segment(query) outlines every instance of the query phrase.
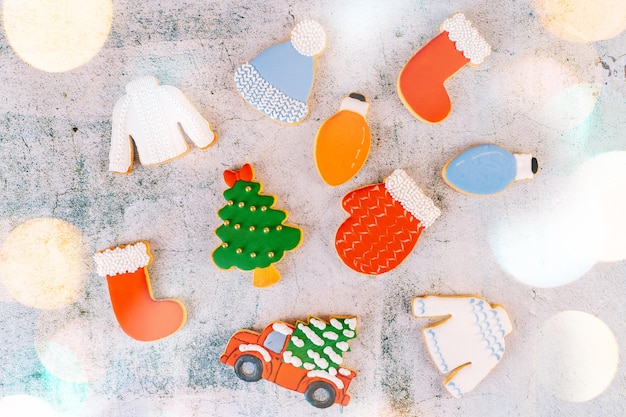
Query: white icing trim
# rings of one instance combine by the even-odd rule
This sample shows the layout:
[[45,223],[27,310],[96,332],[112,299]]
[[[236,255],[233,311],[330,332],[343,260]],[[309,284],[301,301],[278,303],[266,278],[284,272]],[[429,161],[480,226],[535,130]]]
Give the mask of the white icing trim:
[[350,97],[346,97],[342,100],[339,111],[345,110],[350,111],[357,113],[361,115],[365,118],[367,115],[370,106],[367,101],[363,101]]
[[94,254],[94,260],[96,264],[96,271],[99,276],[113,276],[121,274],[133,272],[148,265],[151,259],[147,246],[144,242],[137,242],[123,247],[110,248]]
[[532,171],[532,154],[512,154],[515,158],[516,162],[516,175],[515,180],[531,179],[534,178],[534,174]]
[[335,328],[338,330],[342,330],[343,328],[343,326],[340,321],[335,318],[333,318],[330,320],[330,324]]
[[319,378],[327,380],[333,383],[340,390],[344,388],[344,384],[343,383],[338,377],[330,375],[328,372],[320,370],[312,370],[307,373],[307,377],[312,378],[316,377]]
[[351,330],[355,330],[357,321],[356,317],[352,317],[345,320],[345,322]]
[[338,338],[338,337],[337,333],[331,331],[327,331],[323,333],[323,337],[330,340],[337,340]]
[[402,169],[396,169],[385,181],[385,187],[392,197],[402,205],[404,209],[409,212],[420,221],[425,228],[429,228],[441,214],[440,209],[436,207],[431,199],[424,195],[412,178],[407,175]]
[[349,348],[349,344],[346,342],[344,341],[336,343],[336,347],[338,348],[344,352],[346,352]]
[[285,351],[283,354],[283,359],[285,363],[291,364],[296,367],[300,367],[303,366],[307,368],[308,363],[303,364],[301,359],[295,356],[292,355],[294,354],[290,351]]
[[294,331],[288,326],[284,323],[277,322],[272,324],[272,329],[284,335],[291,335]]
[[311,20],[305,20],[298,23],[291,32],[291,43],[298,53],[303,55],[312,57],[321,54],[325,48],[326,44],[326,35],[324,29],[317,21]]
[[351,375],[351,371],[349,369],[343,368],[340,367],[338,370],[339,374],[346,376],[350,376]]
[[343,335],[346,337],[351,338],[355,337],[355,332],[351,330],[346,329],[344,330],[343,331]]
[[324,330],[326,327],[326,323],[320,320],[315,318],[312,318],[309,320],[310,324],[311,324],[320,330]]
[[308,327],[301,323],[297,326],[305,335],[311,342],[318,346],[323,346],[324,344],[323,340]]
[[253,65],[247,64],[242,64],[236,70],[234,79],[238,90],[244,99],[257,109],[269,117],[282,122],[291,124],[296,123],[303,119],[308,114],[308,103],[294,99],[278,89],[263,78]]
[[265,362],[269,362],[271,361],[271,357],[268,351],[262,347],[258,345],[254,344],[241,344],[243,345],[239,345],[239,350],[242,352],[254,351],[259,353],[262,355]]
[[329,364],[327,360],[326,359],[321,357],[322,356],[318,353],[310,349],[307,351],[307,355],[312,359],[318,368],[324,369],[328,368]]
[[337,354],[332,348],[331,346],[326,346],[323,351],[331,360],[333,362],[338,365],[340,365],[341,364],[343,359],[341,355]]
[[291,342],[296,346],[300,348],[304,346],[304,341],[296,336],[292,336],[291,338]]
[[456,13],[449,18],[445,20],[442,26],[443,30],[448,32],[449,39],[455,42],[456,49],[464,54],[466,58],[470,59],[471,63],[476,65],[481,63],[491,52],[491,47],[487,42],[472,25],[470,21],[466,19],[463,13]]

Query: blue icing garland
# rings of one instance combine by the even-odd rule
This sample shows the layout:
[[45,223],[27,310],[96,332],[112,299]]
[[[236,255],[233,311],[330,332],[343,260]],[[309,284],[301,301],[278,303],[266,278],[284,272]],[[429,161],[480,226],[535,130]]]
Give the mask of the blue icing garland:
[[459,191],[474,194],[492,194],[503,190],[515,179],[517,171],[517,162],[512,153],[496,145],[490,144],[483,144],[465,150],[452,159],[444,168],[443,177],[451,186]]

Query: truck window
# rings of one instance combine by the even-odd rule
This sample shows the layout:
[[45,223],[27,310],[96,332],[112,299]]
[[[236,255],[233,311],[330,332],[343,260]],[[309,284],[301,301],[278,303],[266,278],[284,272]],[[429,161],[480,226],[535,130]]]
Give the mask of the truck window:
[[271,331],[266,338],[263,344],[264,347],[276,353],[280,353],[282,350],[287,336],[277,331]]

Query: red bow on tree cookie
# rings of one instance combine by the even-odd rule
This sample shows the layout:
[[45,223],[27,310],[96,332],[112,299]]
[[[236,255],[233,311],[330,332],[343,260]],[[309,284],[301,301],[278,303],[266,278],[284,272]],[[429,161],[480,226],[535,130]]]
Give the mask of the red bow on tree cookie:
[[247,181],[252,181],[254,177],[253,167],[249,164],[246,164],[241,167],[241,169],[237,171],[226,170],[224,173],[224,181],[229,187],[233,187],[236,182],[240,180]]

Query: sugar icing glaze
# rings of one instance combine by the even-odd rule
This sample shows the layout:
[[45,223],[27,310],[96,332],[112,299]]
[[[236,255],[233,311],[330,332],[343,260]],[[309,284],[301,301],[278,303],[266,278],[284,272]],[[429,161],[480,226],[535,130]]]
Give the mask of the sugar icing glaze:
[[284,211],[272,208],[275,200],[273,196],[261,194],[261,183],[240,180],[231,188],[224,191],[223,195],[229,203],[219,210],[218,214],[224,222],[216,231],[217,235],[224,243],[214,251],[213,258],[217,266],[223,269],[228,269],[234,266],[243,270],[252,270],[256,268],[264,268],[282,259],[285,251],[293,249],[299,244],[302,235],[300,229],[281,224],[288,217]]
[[465,150],[452,159],[443,169],[443,179],[451,186],[459,191],[474,194],[492,194],[504,190],[510,183],[516,179],[518,168],[518,161],[512,153],[501,147],[491,144],[482,144]]
[[263,51],[249,62],[264,80],[272,80],[272,85],[277,89],[282,92],[288,91],[290,96],[293,98],[306,103],[307,99],[312,87],[314,76],[313,56],[306,56],[299,53],[293,46],[291,41],[287,41],[273,45]]
[[126,273],[133,272],[148,265],[151,261],[147,245],[143,240],[135,243],[124,246],[120,246],[104,250],[99,252],[94,255],[94,262],[95,260],[97,274],[101,276],[113,276]]
[[505,349],[505,336],[511,333],[512,325],[509,316],[503,307],[496,305],[492,306],[485,300],[475,296],[463,297],[451,297],[427,295],[413,299],[413,314],[417,317],[440,317],[444,319],[423,328],[423,335],[430,354],[440,372],[451,374],[444,380],[444,385],[453,397],[459,398],[476,387],[499,362],[503,357]]
[[457,50],[463,53],[465,57],[469,59],[472,64],[477,65],[481,63],[491,52],[491,47],[487,42],[473,26],[471,22],[467,20],[463,13],[456,13],[442,23],[442,29],[447,32],[449,37],[456,45]]
[[318,171],[323,180],[329,185],[334,186],[340,185],[351,179],[363,166],[369,154],[371,143],[371,135],[369,127],[365,119],[370,105],[362,94],[352,93],[342,101],[339,112],[329,118],[320,126],[315,141],[315,160]]

